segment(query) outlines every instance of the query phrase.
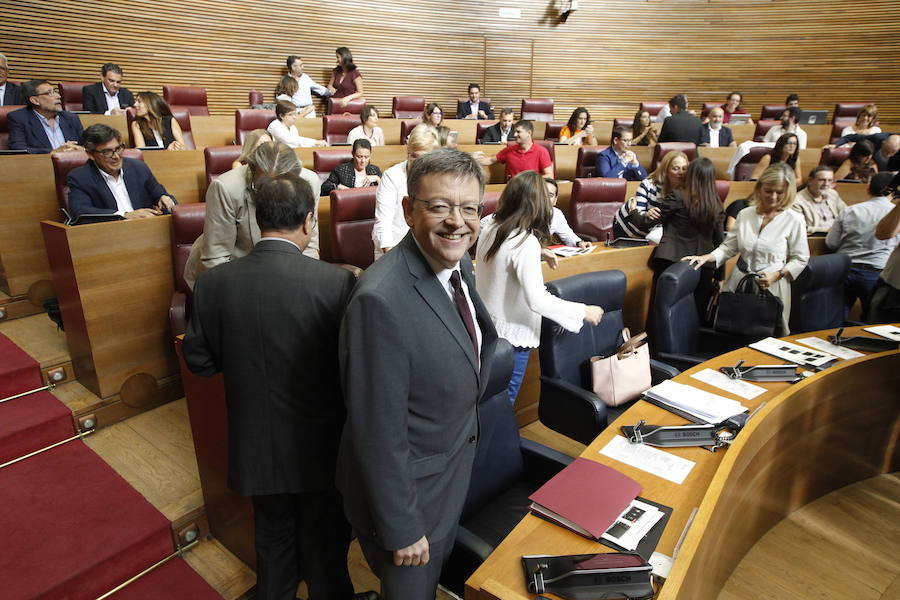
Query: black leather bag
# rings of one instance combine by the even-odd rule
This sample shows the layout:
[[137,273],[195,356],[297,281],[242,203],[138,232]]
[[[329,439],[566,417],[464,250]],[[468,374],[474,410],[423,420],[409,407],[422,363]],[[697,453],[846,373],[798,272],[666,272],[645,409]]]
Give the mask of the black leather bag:
[[758,338],[776,336],[781,328],[783,309],[783,302],[769,291],[759,288],[756,274],[750,273],[742,278],[733,292],[722,292],[718,299],[718,309],[714,328],[718,331],[747,337]]

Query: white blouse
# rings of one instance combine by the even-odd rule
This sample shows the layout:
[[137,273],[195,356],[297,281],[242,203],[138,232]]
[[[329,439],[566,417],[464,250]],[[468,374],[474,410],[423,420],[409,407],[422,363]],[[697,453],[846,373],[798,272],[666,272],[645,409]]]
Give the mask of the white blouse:
[[347,143],[351,144],[358,139],[366,139],[370,142],[372,146],[385,145],[385,140],[382,128],[376,126],[371,136],[366,136],[363,124],[351,129],[348,134]]
[[492,216],[483,220],[476,253],[476,288],[490,313],[499,336],[505,338],[515,347],[538,347],[540,342],[541,317],[545,317],[554,321],[570,332],[578,332],[582,327],[586,313],[584,304],[563,300],[551,294],[545,287],[541,265],[541,245],[533,235],[522,232],[512,236],[502,243],[495,255],[489,261],[484,257],[494,241],[497,225]]
[[300,136],[295,124],[288,128],[284,123],[276,119],[269,124],[267,130],[272,136],[275,141],[283,142],[292,148],[303,147],[314,147],[317,140],[310,138]]

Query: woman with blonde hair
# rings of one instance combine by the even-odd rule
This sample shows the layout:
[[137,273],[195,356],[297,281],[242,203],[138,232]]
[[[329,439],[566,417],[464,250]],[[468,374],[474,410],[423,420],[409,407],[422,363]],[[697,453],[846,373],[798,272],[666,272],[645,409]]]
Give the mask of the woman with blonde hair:
[[863,135],[869,135],[882,132],[881,128],[875,125],[878,118],[878,110],[875,104],[870,103],[862,107],[857,115],[855,123],[844,128],[841,133],[842,137],[854,134]]
[[496,212],[483,220],[476,253],[478,272],[476,280],[477,289],[490,313],[499,336],[508,340],[515,348],[514,368],[508,391],[510,401],[514,402],[523,378],[531,349],[539,346],[541,319],[551,319],[569,331],[578,332],[585,321],[593,325],[600,323],[603,312],[601,307],[562,300],[546,290],[541,267],[541,249],[549,243],[552,207],[543,178],[535,171],[523,171],[510,180],[499,199]]
[[266,129],[257,129],[251,131],[246,134],[240,155],[232,164],[232,168],[237,168],[246,163],[249,156],[257,147],[264,143],[274,141]]
[[723,291],[734,291],[741,279],[749,273],[757,274],[759,288],[768,290],[782,301],[784,309],[778,335],[787,335],[791,301],[791,282],[799,276],[810,260],[805,220],[799,212],[790,210],[796,195],[796,180],[792,167],[781,162],[769,166],[759,177],[749,206],[743,209],[721,245],[710,253],[698,256],[686,256],[681,260],[688,261],[697,269],[710,262],[718,267],[737,254],[741,256],[725,283]]
[[135,117],[131,125],[131,129],[135,147],[160,147],[170,150],[187,150],[180,126],[173,116],[168,104],[157,94],[148,91],[146,92],[139,92],[136,96],[134,105]]
[[688,166],[689,161],[685,153],[678,151],[670,151],[664,155],[656,169],[646,178],[642,181],[635,194],[630,200],[622,205],[615,215],[613,225],[613,235],[615,239],[625,237],[644,238],[649,230],[645,231],[633,222],[632,217],[645,214],[649,218],[654,219],[660,217],[659,208],[664,198],[682,186]]

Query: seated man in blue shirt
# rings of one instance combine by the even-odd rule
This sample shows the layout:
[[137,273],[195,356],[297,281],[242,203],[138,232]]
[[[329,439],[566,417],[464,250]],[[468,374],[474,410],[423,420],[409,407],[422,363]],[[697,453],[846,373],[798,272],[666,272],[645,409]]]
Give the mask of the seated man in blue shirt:
[[595,177],[620,178],[635,181],[640,181],[647,177],[647,172],[640,164],[634,152],[629,149],[633,136],[632,129],[624,126],[618,126],[613,129],[611,144],[608,148],[598,154],[595,164]]
[[30,153],[42,154],[83,149],[78,144],[84,128],[77,116],[62,109],[60,94],[48,80],[31,80],[21,83],[21,93],[27,107],[11,112],[7,115],[9,134],[8,142],[10,150],[25,150]]
[[170,212],[176,201],[155,178],[149,168],[143,161],[123,157],[125,146],[118,131],[104,124],[96,124],[86,128],[82,139],[85,151],[91,156],[86,165],[70,172],[68,176],[69,195],[68,200],[70,213],[73,219],[83,214],[117,214],[129,219],[150,217]]

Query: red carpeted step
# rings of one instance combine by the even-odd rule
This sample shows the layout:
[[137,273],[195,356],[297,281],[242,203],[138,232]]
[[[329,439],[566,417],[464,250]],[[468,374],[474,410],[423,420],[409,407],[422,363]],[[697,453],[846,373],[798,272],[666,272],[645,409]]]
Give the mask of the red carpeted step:
[[111,596],[109,600],[221,600],[222,596],[217,592],[181,558],[175,558]]
[[0,546],[0,594],[4,599],[69,600],[93,599],[173,552],[169,521],[148,502],[82,441],[74,441],[0,470],[0,526],[3,542]]
[[0,464],[45,447],[74,435],[75,431],[71,411],[49,392],[43,391],[0,404]]
[[43,386],[39,363],[31,357],[4,335],[0,333],[0,399]]

